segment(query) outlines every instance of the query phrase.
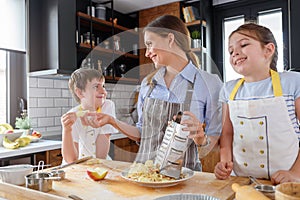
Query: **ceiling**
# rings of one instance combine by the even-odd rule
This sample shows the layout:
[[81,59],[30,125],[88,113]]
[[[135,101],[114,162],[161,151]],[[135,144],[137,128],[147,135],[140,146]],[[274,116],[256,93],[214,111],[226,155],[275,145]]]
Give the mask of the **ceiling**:
[[[169,3],[181,1],[179,0],[113,0],[114,4],[114,9],[122,13],[126,14],[141,10],[154,7],[161,5],[164,5]],[[103,2],[107,2],[107,0],[93,0],[91,1],[96,2],[100,3]],[[107,7],[109,7],[108,4]]]

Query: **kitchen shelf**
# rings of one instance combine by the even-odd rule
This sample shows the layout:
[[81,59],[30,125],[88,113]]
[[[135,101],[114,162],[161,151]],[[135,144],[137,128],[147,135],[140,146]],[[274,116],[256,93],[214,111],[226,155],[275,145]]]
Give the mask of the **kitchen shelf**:
[[[85,58],[89,57],[91,67],[96,67],[100,59],[102,65],[101,67],[105,75],[109,74],[111,76],[105,76],[107,83],[114,83],[139,84],[139,72],[132,69],[139,65],[139,56],[134,54],[132,49],[134,44],[138,44],[139,33],[133,29],[122,26],[117,23],[91,16],[83,12],[87,6],[94,4],[96,2],[89,0],[89,4],[84,3],[79,6],[76,13],[77,21],[76,43],[77,49],[77,66],[80,66],[83,62]],[[105,3],[111,3],[111,17],[120,19],[120,22],[124,24],[124,19],[127,19],[125,15],[123,19],[123,14],[113,10],[113,5],[112,1],[108,1]],[[122,72],[119,67],[124,64],[126,66],[125,77],[121,77]],[[83,35],[89,31],[90,38],[84,40]],[[116,49],[115,38],[118,38],[119,42],[117,50]],[[110,18],[109,13],[106,14],[106,19]]]
[[91,16],[85,13],[79,12],[77,12],[77,16],[80,17],[84,25],[84,21],[85,22],[87,23],[85,25],[89,26],[90,21],[91,21],[96,24],[93,27],[93,28],[98,29],[102,31],[107,31],[107,32],[111,31],[111,28],[114,28],[115,32],[115,34],[125,31],[128,31],[132,33],[133,34],[138,35],[138,32],[137,32],[132,29],[127,28],[117,24],[115,24],[111,22],[94,17]]
[[107,55],[107,56],[111,56],[111,54],[113,54],[126,57],[135,59],[139,59],[138,55],[135,55],[130,53],[108,49],[98,46],[91,47],[91,45],[90,44],[80,43],[79,47],[83,50],[81,51],[87,51],[87,52],[91,50],[92,49],[103,53],[102,55],[108,54]]
[[192,26],[198,25],[203,24],[201,25],[206,26],[206,21],[204,20],[200,21],[202,20],[196,20],[191,22],[185,23],[187,27]]

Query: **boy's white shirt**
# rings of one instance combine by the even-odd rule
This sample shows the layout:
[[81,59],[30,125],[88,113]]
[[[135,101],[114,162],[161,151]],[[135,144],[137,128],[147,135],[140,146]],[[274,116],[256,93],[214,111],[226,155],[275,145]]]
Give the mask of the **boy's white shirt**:
[[[111,134],[118,133],[118,130],[113,127],[114,126],[109,125],[105,125],[102,127],[98,128],[94,128],[87,126],[83,126],[79,117],[73,125],[72,128],[72,133],[73,141],[78,143],[78,147],[79,153],[78,159],[83,158],[81,157],[91,156],[96,157],[96,146],[95,144],[98,134]],[[102,107],[101,112],[112,116],[115,117],[115,107],[114,103],[110,100],[106,99]],[[78,105],[67,112],[77,112],[79,109],[80,105]],[[110,159],[108,155],[107,159]]]

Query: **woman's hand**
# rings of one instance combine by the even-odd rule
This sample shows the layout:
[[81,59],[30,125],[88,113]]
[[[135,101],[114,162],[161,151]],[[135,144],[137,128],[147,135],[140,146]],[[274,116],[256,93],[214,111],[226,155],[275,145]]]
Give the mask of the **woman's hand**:
[[226,162],[220,161],[222,162],[218,162],[216,166],[215,165],[214,173],[216,177],[217,178],[223,180],[227,179],[230,175],[232,171],[233,167],[233,162],[231,161]]
[[[205,133],[203,128],[204,126],[197,118],[192,112],[188,111],[184,111],[183,114],[184,118],[181,120],[181,124],[187,126],[181,130],[186,131],[190,131],[189,139],[190,138],[192,138],[197,145],[202,145],[205,139]],[[186,117],[187,116],[189,117]]]
[[300,178],[298,174],[297,174],[292,171],[284,170],[280,170],[278,171],[273,174],[272,173],[271,180],[273,184],[278,184],[286,182],[300,182]]
[[94,128],[98,128],[103,126],[107,124],[112,124],[112,123],[114,119],[112,116],[102,113],[90,112],[86,113],[81,119],[82,124],[86,126],[90,126]]
[[72,130],[72,126],[75,122],[77,118],[76,113],[74,112],[70,112],[65,114],[61,117],[61,122],[63,129],[67,131],[71,131]]

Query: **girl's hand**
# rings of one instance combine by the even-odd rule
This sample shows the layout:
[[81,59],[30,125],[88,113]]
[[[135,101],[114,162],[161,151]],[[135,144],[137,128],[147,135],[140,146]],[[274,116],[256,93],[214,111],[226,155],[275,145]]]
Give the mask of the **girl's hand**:
[[64,130],[72,130],[72,126],[75,122],[77,118],[77,117],[75,112],[72,112],[64,114],[61,118],[61,123],[63,127]]
[[218,162],[216,166],[215,165],[214,173],[216,177],[217,178],[223,180],[227,179],[230,175],[232,171],[233,167],[233,162],[231,161],[226,162],[220,161],[222,162]]
[[192,112],[188,111],[184,111],[183,114],[183,116],[189,116],[185,119],[182,119],[181,122],[181,124],[187,126],[181,130],[187,131],[191,131],[190,132],[189,138],[192,138],[197,145],[201,145],[203,142],[205,134],[203,127],[204,127],[203,125]]
[[300,182],[300,176],[292,171],[282,170],[280,170],[278,171],[273,174],[272,173],[271,180],[273,184],[278,184],[286,182]]

